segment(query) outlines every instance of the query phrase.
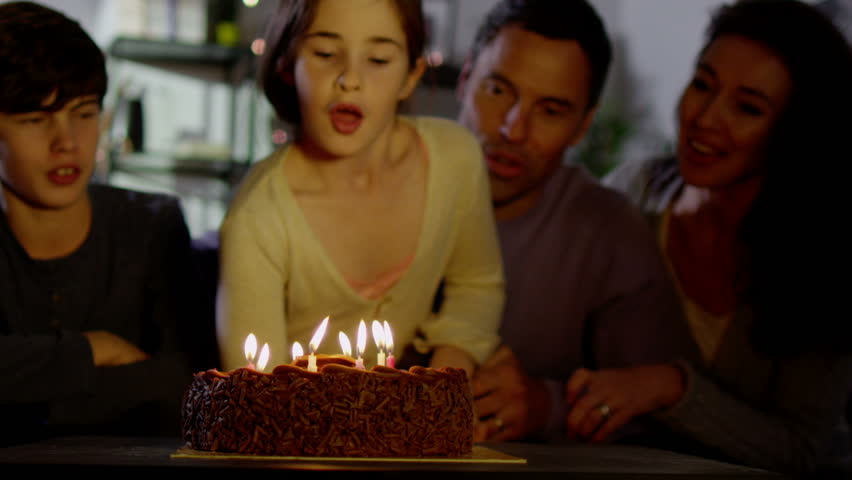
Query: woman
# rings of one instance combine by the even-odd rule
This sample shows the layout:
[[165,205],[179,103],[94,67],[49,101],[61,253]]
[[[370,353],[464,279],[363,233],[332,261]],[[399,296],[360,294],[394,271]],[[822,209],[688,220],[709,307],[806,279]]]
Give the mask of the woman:
[[[846,116],[852,109],[852,53],[842,34],[814,8],[792,0],[748,0],[720,8],[712,20],[692,78],[681,97],[678,110],[679,130],[676,157],[616,171],[607,182],[628,192],[650,216],[680,292],[689,323],[705,360],[703,365],[657,365],[628,370],[581,371],[568,382],[568,429],[577,436],[600,440],[634,416],[652,412],[673,431],[730,460],[774,470],[806,472],[837,463],[834,449],[849,440],[844,410],[852,382],[849,324],[837,316],[843,300],[839,284],[822,282],[824,266],[836,264],[849,244],[839,225],[842,183],[848,180],[845,142]],[[832,160],[829,172],[818,169]]]

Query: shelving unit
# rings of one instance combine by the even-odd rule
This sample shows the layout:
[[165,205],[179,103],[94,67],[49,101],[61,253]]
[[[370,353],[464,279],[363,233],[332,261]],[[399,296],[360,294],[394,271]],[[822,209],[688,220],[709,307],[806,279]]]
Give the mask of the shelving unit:
[[[233,150],[237,136],[236,112],[237,108],[237,91],[243,81],[254,74],[254,55],[246,48],[235,48],[209,44],[205,45],[185,44],[166,41],[119,37],[108,48],[110,58],[135,62],[172,72],[214,82],[220,82],[230,86],[230,114],[228,120],[229,142]],[[254,153],[253,137],[256,108],[255,101],[249,104],[247,152],[245,158],[237,158],[232,155],[227,159],[206,157],[178,156],[173,153],[157,152],[141,152],[125,153],[115,150],[110,152],[109,172],[118,171],[152,174],[163,173],[207,177],[221,180],[233,185],[239,181],[253,159]],[[145,113],[156,116],[157,112],[149,112]]]
[[[107,56],[120,67],[125,61],[143,65],[167,73],[202,81],[200,87],[205,89],[205,95],[210,93],[211,85],[225,85],[228,91],[226,124],[219,123],[220,128],[224,125],[230,151],[207,154],[199,152],[190,154],[177,152],[177,145],[170,145],[166,148],[128,152],[119,145],[112,146],[108,151],[105,178],[106,183],[134,189],[171,193],[181,199],[191,232],[195,236],[218,227],[234,189],[253,162],[255,154],[254,144],[257,110],[254,89],[247,105],[237,97],[240,90],[254,75],[255,57],[248,48],[233,48],[216,45],[197,45],[135,38],[119,37],[108,47]],[[167,119],[168,113],[153,110],[146,105],[144,115],[150,119]],[[247,119],[237,121],[238,106],[243,114],[248,109]],[[209,129],[211,120],[206,116],[204,130]]]

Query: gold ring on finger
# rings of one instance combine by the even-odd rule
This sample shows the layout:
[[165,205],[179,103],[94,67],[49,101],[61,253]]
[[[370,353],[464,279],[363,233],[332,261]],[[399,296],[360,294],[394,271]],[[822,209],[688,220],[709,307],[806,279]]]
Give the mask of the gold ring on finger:
[[612,414],[612,413],[611,409],[609,405],[605,403],[601,403],[596,407],[599,412],[604,420],[608,419]]

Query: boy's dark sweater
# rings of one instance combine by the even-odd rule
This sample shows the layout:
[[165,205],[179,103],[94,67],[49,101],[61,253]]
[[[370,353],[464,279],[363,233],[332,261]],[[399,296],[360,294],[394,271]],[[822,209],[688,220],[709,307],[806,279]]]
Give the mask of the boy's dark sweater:
[[[211,368],[215,365],[190,365],[190,358],[200,358],[200,352],[187,352],[190,344],[210,347],[213,331],[201,330],[201,341],[190,337],[198,321],[193,312],[198,310],[196,271],[190,256],[190,237],[177,199],[164,195],[140,193],[94,184],[89,189],[93,207],[91,229],[85,242],[69,256],[51,260],[32,260],[14,236],[4,216],[0,211],[0,377],[4,386],[0,391],[0,403],[7,409],[6,443],[45,433],[66,432],[156,434],[177,434],[179,428],[178,410],[183,389],[195,368]],[[150,360],[116,367],[94,367],[90,345],[81,332],[104,330],[126,339],[150,355]]]

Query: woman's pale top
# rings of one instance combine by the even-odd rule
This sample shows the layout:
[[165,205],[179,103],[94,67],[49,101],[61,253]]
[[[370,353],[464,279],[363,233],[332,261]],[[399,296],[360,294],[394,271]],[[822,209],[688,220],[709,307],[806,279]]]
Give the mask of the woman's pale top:
[[[292,149],[285,147],[253,167],[235,197],[221,229],[221,274],[217,310],[217,335],[224,368],[229,369],[247,365],[242,347],[247,334],[254,333],[260,345],[270,343],[270,367],[291,362],[291,345],[296,340],[305,348],[316,328],[326,315],[331,318],[327,334],[316,353],[341,354],[337,331],[345,332],[354,346],[358,323],[363,318],[369,325],[374,318],[390,322],[396,350],[414,341],[419,329],[427,347],[446,345],[460,348],[481,363],[498,344],[497,328],[504,301],[504,279],[488,183],[479,145],[471,134],[451,120],[427,117],[399,118],[415,127],[428,156],[427,198],[418,244],[408,270],[379,298],[370,300],[359,294],[340,273],[311,229],[288,184],[284,166]],[[433,301],[440,281],[445,280],[444,300],[439,314],[432,314]],[[376,346],[370,338],[364,359],[368,365],[376,359]]]
[[[781,471],[812,472],[818,467],[836,468],[844,463],[848,465],[848,446],[852,440],[845,413],[852,381],[852,354],[820,351],[774,356],[757,351],[752,342],[752,328],[756,314],[750,304],[742,303],[736,309],[717,342],[712,356],[702,366],[680,362],[686,374],[686,390],[680,400],[670,408],[656,412],[655,416],[674,431],[696,440],[708,448],[702,454],[720,455],[749,465]],[[605,178],[604,183],[627,194],[647,216],[654,229],[659,232],[663,215],[684,185],[675,158],[662,158],[622,165]],[[806,319],[802,319],[802,332],[809,327]]]
[[[694,301],[686,294],[677,278],[674,268],[668,255],[662,255],[671,274],[678,292],[691,333],[700,350],[705,363],[712,364],[716,353],[735,312],[728,312],[721,314],[713,314]],[[671,207],[669,206],[661,214],[659,227],[657,232],[659,244],[662,252],[666,252],[670,219],[671,219]]]

